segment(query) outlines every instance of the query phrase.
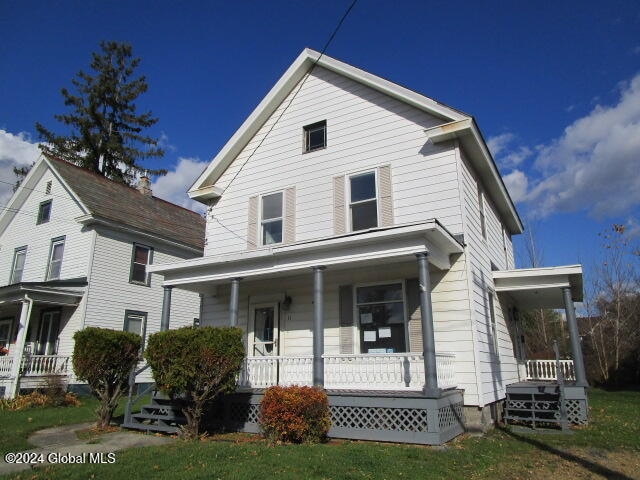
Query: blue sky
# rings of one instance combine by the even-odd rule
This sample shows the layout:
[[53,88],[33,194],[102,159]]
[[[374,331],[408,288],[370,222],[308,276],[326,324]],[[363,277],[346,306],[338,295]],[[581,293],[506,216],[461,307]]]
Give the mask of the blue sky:
[[[598,233],[615,222],[627,224],[630,231],[640,232],[640,4],[633,1],[533,3],[528,2],[448,2],[359,0],[328,50],[329,55],[420,92],[474,116],[493,152],[524,220],[531,223],[545,265],[593,262],[598,256]],[[59,91],[78,70],[86,68],[101,39],[130,42],[142,62],[138,72],[146,75],[150,89],[138,102],[139,110],[150,109],[160,120],[151,133],[162,138],[167,150],[163,163],[172,173],[154,183],[155,194],[186,205],[185,190],[305,46],[320,50],[351,0],[319,2],[286,1],[186,2],[9,1],[0,1],[0,180],[12,180],[11,165],[28,162],[34,151],[36,120],[55,130],[54,114],[64,111]],[[0,187],[0,203],[5,204],[8,193]]]

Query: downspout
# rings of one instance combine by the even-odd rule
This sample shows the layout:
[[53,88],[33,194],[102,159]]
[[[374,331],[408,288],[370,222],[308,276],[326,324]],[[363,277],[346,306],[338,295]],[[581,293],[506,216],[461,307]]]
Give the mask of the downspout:
[[[13,362],[11,372],[11,382],[9,391],[9,395],[4,395],[9,398],[14,398],[19,391],[20,372],[24,351],[24,347],[31,314],[34,301],[26,293],[24,296],[24,300],[21,300],[22,304],[18,328],[18,332],[15,345],[15,351],[13,354]],[[25,305],[28,301],[28,306],[25,310]]]

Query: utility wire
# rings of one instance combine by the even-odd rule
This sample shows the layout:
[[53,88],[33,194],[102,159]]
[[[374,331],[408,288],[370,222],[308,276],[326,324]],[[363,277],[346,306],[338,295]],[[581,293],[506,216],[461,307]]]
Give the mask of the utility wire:
[[[322,49],[319,56],[313,63],[311,67],[302,80],[291,98],[269,129],[262,138],[231,179],[222,192],[222,196],[229,188],[255,153],[259,149],[289,108],[313,71],[323,56],[349,14],[358,0],[353,0],[340,19]],[[238,238],[243,240],[255,246],[255,243],[241,236],[227,227],[211,212],[211,218],[213,219],[226,230]]]

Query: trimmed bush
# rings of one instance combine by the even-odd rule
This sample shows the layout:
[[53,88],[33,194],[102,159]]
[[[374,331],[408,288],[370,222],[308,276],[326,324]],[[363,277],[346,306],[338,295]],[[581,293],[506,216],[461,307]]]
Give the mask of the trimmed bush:
[[237,377],[245,355],[241,329],[228,327],[186,327],[162,332],[151,335],[145,353],[145,357],[152,370],[158,388],[183,405],[182,411],[188,422],[182,428],[182,436],[187,439],[194,439],[198,438],[201,421],[205,405],[221,393],[230,393],[235,391]]
[[259,421],[263,432],[266,438],[273,442],[304,443],[316,443],[325,441],[331,424],[327,396],[324,390],[312,387],[300,386],[291,386],[285,387],[275,386],[267,389],[261,402]]
[[129,384],[129,374],[139,360],[139,354],[141,343],[141,336],[132,333],[107,329],[89,327],[74,333],[75,344],[72,360],[75,373],[78,379],[87,382],[93,395],[101,401],[96,412],[98,419],[95,427],[102,429],[109,426],[115,409],[121,397],[128,392]]

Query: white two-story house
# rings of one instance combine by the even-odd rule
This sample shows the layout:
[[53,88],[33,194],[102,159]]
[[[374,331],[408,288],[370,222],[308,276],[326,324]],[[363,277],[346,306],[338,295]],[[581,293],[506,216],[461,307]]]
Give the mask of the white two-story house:
[[[401,86],[311,50],[304,50],[190,188],[189,196],[208,206],[204,257],[151,267],[152,271],[164,275],[164,286],[203,294],[202,325],[239,325],[245,332],[247,360],[239,382],[239,393],[230,402],[227,419],[245,431],[255,431],[261,390],[273,384],[321,385],[329,394],[333,436],[424,443],[442,443],[465,428],[492,421],[509,386],[524,379],[521,337],[518,328],[518,311],[539,306],[567,309],[569,318],[582,295],[581,266],[526,270],[515,270],[512,236],[522,233],[523,226],[474,118]],[[580,361],[575,374],[584,383]]]
[[[0,345],[8,350],[8,354],[0,357],[0,388],[5,396],[12,397],[21,389],[36,387],[47,375],[62,375],[68,383],[75,383],[70,358],[74,348],[73,336],[76,331],[89,326],[131,331],[146,337],[159,330],[164,292],[159,275],[149,273],[149,265],[200,257],[203,251],[205,222],[201,215],[153,196],[146,177],[137,189],[117,183],[61,160],[40,157],[0,215]],[[197,293],[178,291],[173,297],[173,327],[192,325],[200,315],[200,299]],[[137,379],[139,383],[152,382],[147,371]]]

